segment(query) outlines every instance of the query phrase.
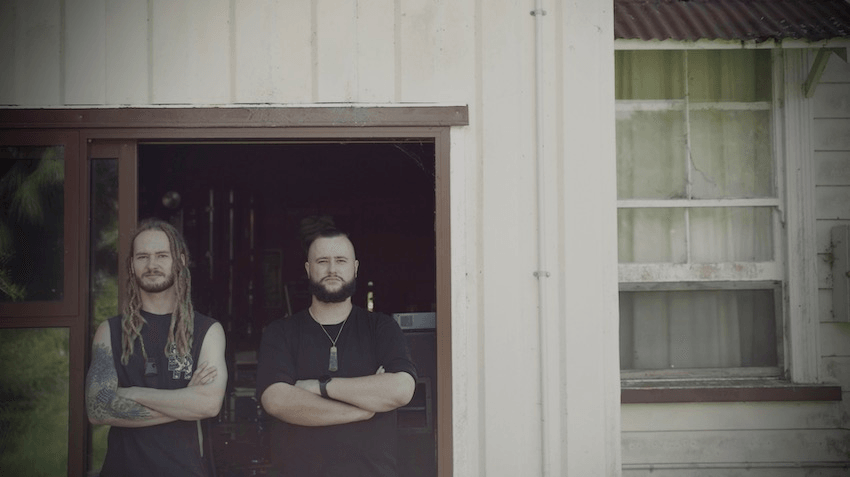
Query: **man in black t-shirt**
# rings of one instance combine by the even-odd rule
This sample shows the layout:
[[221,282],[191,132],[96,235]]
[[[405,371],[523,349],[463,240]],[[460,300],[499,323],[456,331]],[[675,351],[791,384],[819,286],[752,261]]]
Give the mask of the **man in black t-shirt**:
[[308,309],[269,324],[263,334],[258,364],[257,393],[265,412],[277,419],[272,433],[271,452],[275,473],[289,477],[331,477],[340,476],[397,477],[396,452],[396,409],[408,403],[413,395],[416,379],[416,369],[410,358],[401,329],[393,319],[385,314],[372,313],[351,304],[359,262],[355,258],[354,248],[347,235],[334,229],[319,233],[310,241],[305,265],[313,301]]
[[127,298],[122,315],[107,320],[98,327],[93,343],[92,359],[86,382],[86,404],[90,423],[110,425],[106,456],[100,477],[121,476],[202,477],[213,474],[204,452],[200,420],[217,415],[220,410],[227,380],[227,372],[224,358],[225,336],[221,324],[194,311],[191,299],[191,279],[187,265],[189,260],[185,242],[176,229],[166,222],[152,220],[141,223],[133,239],[128,265]]

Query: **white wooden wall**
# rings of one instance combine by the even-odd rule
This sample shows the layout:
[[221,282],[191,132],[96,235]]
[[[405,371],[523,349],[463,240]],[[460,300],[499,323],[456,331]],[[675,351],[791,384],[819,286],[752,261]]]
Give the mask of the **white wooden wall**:
[[[611,0],[544,1],[544,110],[545,226],[547,257],[544,303],[537,298],[537,243],[534,31],[533,0],[0,0],[0,105],[27,108],[58,107],[290,105],[359,104],[457,104],[469,106],[470,125],[452,130],[451,158],[454,476],[531,476],[535,475],[612,476],[620,474],[620,422],[617,329],[617,295],[613,67],[613,16]],[[537,306],[545,309],[547,355],[541,356]],[[541,379],[549,384],[543,398]],[[549,409],[544,425],[541,408]]]
[[[850,66],[833,54],[812,99],[812,143],[815,165],[818,253],[820,341],[822,359],[820,376],[827,382],[841,384],[843,392],[842,402],[656,404],[626,405],[622,406],[623,460],[625,476],[685,477],[701,475],[763,477],[818,476],[846,476],[850,469],[850,416],[850,323],[835,323],[832,312],[832,270],[827,261],[831,226],[850,223]],[[814,58],[813,52],[808,60],[810,65]]]

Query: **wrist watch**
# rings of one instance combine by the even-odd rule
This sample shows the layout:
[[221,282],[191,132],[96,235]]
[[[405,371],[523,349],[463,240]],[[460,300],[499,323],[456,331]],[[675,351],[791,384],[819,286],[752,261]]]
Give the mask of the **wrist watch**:
[[321,396],[327,399],[330,399],[329,395],[328,395],[326,386],[330,382],[332,378],[328,375],[324,375],[319,378],[320,392]]

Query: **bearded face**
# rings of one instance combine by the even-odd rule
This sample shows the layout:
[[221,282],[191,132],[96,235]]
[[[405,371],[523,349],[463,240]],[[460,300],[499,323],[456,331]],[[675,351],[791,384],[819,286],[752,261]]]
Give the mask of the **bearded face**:
[[149,230],[138,235],[134,242],[134,248],[132,266],[135,279],[141,290],[148,293],[158,293],[167,290],[175,284],[175,277],[173,271],[174,262],[168,237],[164,232],[156,230]]
[[349,281],[345,281],[337,278],[340,284],[330,284],[328,278],[321,281],[309,280],[309,292],[318,300],[325,303],[339,303],[343,302],[354,294],[356,290],[356,278]]

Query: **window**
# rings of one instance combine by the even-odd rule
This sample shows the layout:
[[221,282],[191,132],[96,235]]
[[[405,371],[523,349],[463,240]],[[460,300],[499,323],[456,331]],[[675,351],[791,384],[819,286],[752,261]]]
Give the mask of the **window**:
[[783,365],[782,338],[783,231],[780,171],[775,152],[776,103],[771,51],[765,50],[616,51],[615,61],[617,112],[616,124],[620,303],[620,343],[621,369],[624,378],[751,376],[779,376]]

